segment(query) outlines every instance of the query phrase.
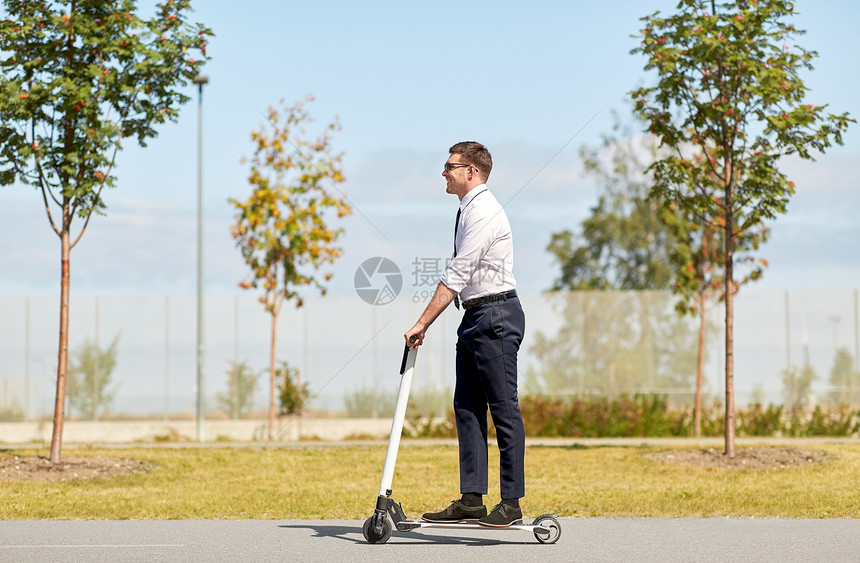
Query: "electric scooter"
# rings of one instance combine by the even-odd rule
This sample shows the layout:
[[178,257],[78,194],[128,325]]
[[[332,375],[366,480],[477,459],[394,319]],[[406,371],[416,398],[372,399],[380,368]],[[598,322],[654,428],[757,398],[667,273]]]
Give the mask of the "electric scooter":
[[[390,539],[394,526],[400,533],[423,528],[451,528],[471,530],[519,530],[532,532],[539,543],[550,544],[557,542],[561,534],[561,526],[556,514],[544,514],[536,518],[531,525],[518,524],[502,528],[480,526],[477,521],[462,521],[447,523],[433,522],[417,519],[407,519],[401,504],[393,500],[391,487],[394,473],[394,469],[404,422],[417,353],[417,349],[413,349],[407,344],[404,351],[400,371],[401,377],[378,496],[374,513],[364,522],[362,530],[365,538],[369,543],[385,543]],[[415,342],[418,338],[412,335],[411,342]]]

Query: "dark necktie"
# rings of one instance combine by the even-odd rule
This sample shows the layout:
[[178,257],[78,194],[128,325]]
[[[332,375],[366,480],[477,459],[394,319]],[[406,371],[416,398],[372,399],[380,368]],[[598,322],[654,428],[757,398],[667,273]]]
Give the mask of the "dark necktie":
[[[454,239],[454,256],[455,258],[457,253],[456,238],[459,224],[459,220],[461,216],[461,209],[458,208],[458,210],[455,222]],[[460,307],[459,296],[458,294],[454,296],[454,304],[457,309],[461,308]]]

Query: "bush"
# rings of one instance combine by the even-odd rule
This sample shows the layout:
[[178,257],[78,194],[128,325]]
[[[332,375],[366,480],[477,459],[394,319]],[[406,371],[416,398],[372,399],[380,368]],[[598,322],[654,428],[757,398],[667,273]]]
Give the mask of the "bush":
[[737,424],[736,431],[739,436],[777,436],[781,434],[783,429],[782,418],[783,420],[783,407],[771,404],[767,408],[763,408],[761,404],[757,403],[744,410],[740,410],[736,412],[736,420]]
[[9,406],[0,407],[0,422],[20,422],[24,421],[24,414],[22,409],[16,400]]
[[291,415],[301,411],[301,409],[305,406],[310,395],[309,383],[298,384],[299,378],[299,370],[290,366],[286,361],[281,361],[278,372],[281,377],[281,381],[279,395],[281,415]]
[[692,417],[683,412],[669,411],[667,397],[660,395],[637,394],[610,399],[606,398],[585,399],[576,397],[565,400],[538,396],[528,396],[519,401],[527,435],[546,437],[622,437],[635,436],[650,437],[687,435],[692,424]]
[[794,430],[798,435],[809,436],[850,436],[860,431],[860,411],[854,411],[850,406],[842,404],[824,408],[816,406],[810,414],[802,419],[798,417],[799,427]]
[[[531,395],[520,398],[520,406],[527,437],[601,438],[606,437],[693,437],[694,414],[692,408],[670,408],[666,396],[638,394],[613,398],[565,398]],[[770,404],[766,407],[756,403],[747,408],[736,409],[736,435],[749,437],[810,436],[850,436],[860,433],[860,412],[847,405],[817,406],[810,411]],[[404,426],[404,437],[449,438],[456,437],[456,426],[453,410],[449,410],[446,418],[441,421],[430,413],[424,413],[411,401]],[[723,405],[717,402],[702,409],[702,437],[723,436],[725,414]],[[495,438],[495,428],[489,419],[487,436]]]
[[377,417],[389,417],[393,416],[396,400],[396,393],[376,393],[372,389],[362,388],[345,395],[345,401],[346,413],[348,418],[367,418],[372,416],[375,405]]
[[[564,399],[556,397],[528,396],[522,398],[520,404],[527,436],[543,437],[689,437],[693,435],[694,414],[692,408],[670,409],[666,396],[637,394],[610,399],[573,397]],[[860,412],[847,405],[839,405],[827,407],[817,406],[812,411],[804,411],[798,408],[787,409],[783,406],[754,404],[745,409],[735,409],[737,436],[849,436],[860,433]],[[718,403],[702,408],[702,436],[714,437],[723,435],[725,415],[723,406]]]
[[433,416],[433,413],[423,413],[416,402],[410,400],[408,404],[406,417],[404,423],[403,436],[409,438],[456,438],[456,426],[453,410],[449,410],[445,419],[440,421]]

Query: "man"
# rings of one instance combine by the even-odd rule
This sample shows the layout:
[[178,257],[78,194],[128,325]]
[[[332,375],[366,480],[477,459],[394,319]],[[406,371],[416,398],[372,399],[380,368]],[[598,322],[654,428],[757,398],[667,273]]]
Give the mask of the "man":
[[[480,525],[506,527],[523,521],[519,501],[524,495],[524,430],[518,403],[517,382],[517,354],[525,331],[525,318],[515,290],[516,284],[512,273],[513,259],[512,233],[505,211],[485,185],[492,168],[492,158],[486,147],[476,142],[461,142],[452,146],[442,174],[447,183],[446,192],[457,196],[460,201],[455,230],[454,254],[430,302],[414,326],[404,335],[408,343],[416,335],[415,348],[423,343],[426,331],[453,299],[458,307],[461,299],[464,312],[457,334],[454,407],[459,446],[460,490],[462,497],[440,512],[423,514],[425,520],[436,522],[452,522],[477,519]],[[488,514],[482,500],[488,489],[487,413],[488,406],[495,426],[500,453],[500,489],[502,501]]]

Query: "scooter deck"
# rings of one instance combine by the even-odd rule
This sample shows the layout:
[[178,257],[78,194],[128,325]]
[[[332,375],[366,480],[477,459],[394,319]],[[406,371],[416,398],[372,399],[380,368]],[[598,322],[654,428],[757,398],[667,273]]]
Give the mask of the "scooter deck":
[[551,530],[546,527],[538,525],[519,524],[503,527],[484,526],[479,524],[477,520],[465,520],[454,522],[432,522],[421,519],[408,519],[395,523],[397,531],[410,531],[421,528],[434,528],[465,529],[474,530],[478,529],[491,531],[498,530],[518,530],[541,534],[550,534]]

